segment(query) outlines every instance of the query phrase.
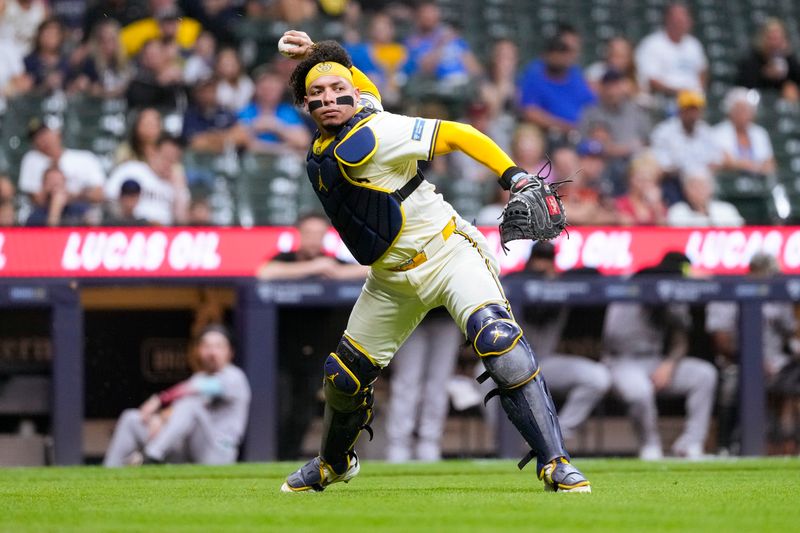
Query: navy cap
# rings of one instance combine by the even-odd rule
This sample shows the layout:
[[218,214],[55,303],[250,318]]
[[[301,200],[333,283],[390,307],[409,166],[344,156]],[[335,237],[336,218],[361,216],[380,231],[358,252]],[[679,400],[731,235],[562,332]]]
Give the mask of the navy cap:
[[136,180],[132,179],[125,179],[121,185],[120,190],[120,195],[132,195],[141,193],[141,186]]

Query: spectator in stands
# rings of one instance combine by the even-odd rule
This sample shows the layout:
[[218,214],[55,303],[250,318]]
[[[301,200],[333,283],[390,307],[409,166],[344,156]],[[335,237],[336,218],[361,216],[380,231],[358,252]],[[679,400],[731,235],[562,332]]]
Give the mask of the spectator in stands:
[[[601,363],[584,356],[559,352],[559,346],[571,312],[568,306],[536,305],[525,308],[520,315],[520,322],[536,341],[536,352],[543,372],[547,377],[548,388],[556,395],[566,399],[564,404],[557,412],[562,431],[566,439],[575,438],[578,430],[589,416],[597,403],[601,401],[611,386],[611,378],[607,367]],[[556,250],[552,243],[544,241],[534,243],[524,270],[504,276],[506,280],[521,277],[525,279],[535,278],[550,281],[562,278],[555,265]]]
[[[279,338],[279,404],[278,458],[283,459],[296,458],[301,454],[303,438],[316,411],[318,393],[321,388],[319,369],[322,362],[339,339],[346,317],[336,309],[305,309],[282,310],[280,314],[281,334]],[[260,266],[257,273],[258,278],[268,280],[313,279],[364,279],[369,269],[361,265],[347,264],[328,255],[324,248],[325,237],[331,226],[326,216],[314,213],[301,216],[297,222],[297,247],[295,251],[279,253]],[[309,328],[313,328],[314,334],[308,335]]]
[[231,0],[203,0],[201,1],[188,1],[180,2],[187,16],[194,18],[212,35],[214,39],[224,45],[232,46],[238,43],[236,28],[242,21],[240,5],[245,3],[239,0],[235,2]]
[[670,226],[689,227],[719,226],[726,227],[735,227],[744,225],[744,221],[735,206],[727,202],[720,201],[713,198],[714,190],[714,180],[712,174],[705,168],[702,167],[685,172],[682,180],[684,201],[678,202],[670,207],[667,214],[667,221]]
[[33,51],[35,41],[35,37],[40,26],[50,14],[45,0],[6,0],[0,14],[0,39],[8,39],[20,58],[24,57]]
[[177,7],[175,0],[149,0],[150,8],[150,16],[131,23],[122,28],[120,36],[123,48],[129,57],[139,54],[144,45],[151,40],[159,40],[169,47],[176,46],[182,51],[190,51],[202,29],[198,21],[188,17],[182,17]]
[[211,77],[214,72],[214,63],[216,55],[216,41],[213,35],[209,32],[204,31],[198,38],[193,48],[192,52],[184,64],[183,77],[187,86],[191,86],[200,81]]
[[638,92],[638,78],[633,53],[632,45],[628,39],[622,36],[618,36],[610,38],[605,46],[604,58],[593,63],[585,70],[584,75],[593,91],[599,92],[603,77],[607,72],[614,71],[621,74],[625,87],[625,91],[628,96],[632,96]]
[[66,187],[66,179],[62,171],[57,166],[53,166],[44,171],[41,193],[41,203],[36,205],[26,221],[26,226],[66,226],[83,225],[87,222],[86,217],[88,206],[85,202],[71,199],[70,194]]
[[662,173],[657,160],[650,151],[643,151],[636,155],[631,161],[629,169],[627,194],[615,199],[615,208],[621,225],[644,225],[653,226],[666,224],[667,209],[663,202],[660,181]]
[[559,148],[553,153],[554,171],[558,180],[565,179],[560,168],[568,163],[573,170],[567,181],[558,188],[565,206],[565,211],[570,212],[570,225],[614,225],[618,223],[613,204],[608,192],[609,188],[605,176],[606,167],[602,151],[602,146],[595,142],[588,141],[580,144],[577,151],[577,162],[573,156],[574,152],[571,148]]
[[151,224],[146,220],[136,215],[137,207],[141,198],[141,187],[135,179],[126,179],[120,186],[119,195],[117,201],[110,205],[103,222],[105,226],[127,227],[144,226],[148,226]]
[[47,193],[44,189],[44,176],[46,169],[56,165],[65,177],[65,187],[71,202],[81,202],[91,205],[99,204],[103,199],[103,187],[106,177],[99,159],[89,151],[69,149],[63,147],[61,135],[59,131],[50,128],[41,120],[35,117],[28,126],[28,132],[33,148],[22,157],[19,178],[19,188],[21,192],[28,194],[34,206],[46,206]]
[[552,148],[551,155],[552,166],[551,167],[551,175],[547,181],[551,183],[556,183],[560,181],[572,179],[580,168],[580,159],[575,149],[572,145],[565,144],[561,145],[556,145]]
[[70,85],[70,90],[76,92],[87,92],[92,95],[104,98],[118,98],[125,94],[132,75],[127,58],[121,47],[119,39],[119,23],[110,19],[101,21],[92,29],[92,33],[88,43],[88,55],[77,68],[77,73]]
[[249,136],[246,128],[238,124],[236,115],[220,106],[217,102],[217,81],[214,77],[200,82],[194,88],[192,94],[192,103],[188,108],[184,116],[182,138],[185,145],[193,150],[216,153],[221,153],[228,149],[233,149],[246,146],[249,142]]
[[396,42],[395,26],[391,17],[384,13],[376,13],[370,18],[369,37],[366,42],[345,45],[354,65],[368,76],[378,88],[385,108],[398,106],[401,102],[401,90],[406,80],[406,74],[403,69],[408,59],[408,51],[403,44]]
[[198,197],[193,197],[189,205],[187,226],[205,227],[214,225],[213,214],[211,205],[207,196],[202,196]]
[[791,47],[784,24],[780,19],[770,18],[765,21],[750,52],[740,60],[736,80],[737,85],[750,88],[762,89],[776,92],[785,99],[794,102],[800,101],[800,64]]
[[32,52],[24,58],[26,74],[32,79],[34,89],[46,93],[56,92],[64,89],[70,72],[70,67],[67,57],[63,52],[63,29],[61,23],[56,19],[50,18],[41,23],[37,31]]
[[163,132],[161,114],[156,108],[146,107],[135,112],[130,125],[128,139],[118,147],[115,162],[120,163],[130,160],[138,160],[142,161],[153,155],[157,148],[157,143]]
[[177,223],[183,223],[187,220],[186,209],[190,196],[187,188],[174,173],[174,140],[163,135],[158,141],[156,149],[146,156],[144,160],[129,160],[119,165],[113,170],[105,188],[105,197],[112,202],[118,201],[122,184],[129,180],[136,181],[141,189],[141,197],[134,210],[135,216],[155,225],[167,226]]
[[182,72],[181,68],[171,63],[165,53],[164,45],[158,39],[152,39],[144,44],[136,59],[134,75],[126,93],[129,108],[154,107],[175,109],[182,100],[184,93]]
[[[545,151],[546,141],[540,129],[532,124],[522,123],[515,130],[511,146],[511,155],[514,161],[523,168],[529,169],[530,172],[542,172],[544,177],[548,177],[549,171],[548,163],[545,157]],[[509,191],[496,187],[492,187],[493,198],[490,203],[483,205],[478,212],[475,221],[477,225],[488,226],[497,226],[500,216],[509,199]]]
[[15,196],[15,188],[13,183],[8,177],[4,175],[0,175],[0,200],[13,200]]
[[604,125],[611,137],[602,145],[604,153],[608,158],[626,160],[646,144],[651,130],[651,124],[648,114],[628,97],[627,81],[622,73],[615,70],[608,70],[602,77],[599,84],[599,101],[594,105],[585,109],[582,116],[581,125],[581,134],[585,137],[589,135],[591,129],[598,124]]
[[386,459],[392,463],[403,463],[413,460],[432,462],[442,459],[441,443],[449,410],[449,400],[447,384],[454,373],[460,346],[463,342],[463,336],[445,309],[440,307],[429,312],[417,327],[400,347],[392,360],[392,369],[386,425],[387,440]]
[[0,228],[14,226],[16,222],[16,216],[13,199],[4,198],[0,198]]
[[434,1],[424,0],[417,7],[415,21],[415,30],[406,41],[409,57],[405,70],[409,76],[419,75],[436,80],[448,86],[462,86],[482,72],[482,67],[471,51],[468,45],[455,29],[442,23],[440,8]]
[[7,106],[7,99],[28,92],[33,86],[33,79],[25,74],[25,66],[21,56],[20,57],[9,40],[0,38],[0,115],[5,113]]
[[238,112],[238,122],[249,131],[252,139],[249,146],[252,151],[268,153],[284,153],[288,150],[303,154],[311,141],[311,136],[301,116],[295,107],[282,101],[286,88],[286,82],[272,65],[264,65],[254,71],[253,75],[256,83],[253,101]]
[[[711,363],[688,355],[691,315],[687,304],[671,304],[658,306],[613,302],[607,308],[603,330],[603,337],[607,356],[604,360],[609,367],[614,390],[628,406],[630,415],[639,434],[639,457],[644,460],[662,459],[663,453],[657,422],[656,395],[663,394],[686,396],[686,420],[684,431],[672,445],[673,455],[696,459],[702,457],[715,397],[717,371]],[[642,270],[638,275],[680,276],[689,265],[689,260],[681,253],[672,252],[667,254],[657,266]]]
[[[487,183],[494,180],[493,173],[484,166],[471,157],[462,152],[456,152],[448,155],[449,170],[451,175],[456,176],[462,181],[478,182]],[[494,132],[490,130],[495,124],[492,123],[488,107],[483,102],[474,102],[467,107],[466,112],[466,116],[460,122],[467,123],[479,131],[491,137],[492,137]],[[429,116],[426,112],[425,116]]]
[[581,41],[577,32],[571,26],[562,26],[554,37],[547,40],[543,57],[532,62],[524,69],[519,82],[520,102],[524,119],[548,131],[558,134],[567,134],[577,129],[583,109],[595,102],[595,97],[588,85],[577,63],[579,57]]
[[[738,336],[739,326],[738,306],[736,302],[711,302],[707,305],[705,330],[711,335],[717,355],[717,365],[720,369],[720,377],[718,446],[723,453],[731,452],[738,444],[735,437],[736,421],[738,408],[739,372],[738,360],[739,356]],[[800,357],[800,343],[798,339],[798,326],[793,302],[766,302],[762,308],[762,347],[761,354],[768,389],[780,393],[781,374],[784,369],[788,368],[792,360]],[[750,276],[763,279],[780,275],[780,268],[774,256],[758,253],[752,256],[749,266]],[[782,402],[790,405],[780,407],[785,416],[786,407],[791,408],[791,402]]]
[[202,330],[196,342],[196,357],[198,370],[187,380],[149,398],[137,409],[129,409],[123,412],[117,424],[104,461],[105,467],[173,462],[192,462],[202,464],[230,464],[237,460],[239,447],[247,425],[251,393],[248,381],[243,371],[233,364],[233,348],[230,335],[225,327],[220,325],[209,325]]
[[663,19],[664,27],[642,39],[635,52],[635,59],[641,87],[651,93],[674,97],[682,90],[686,90],[702,92],[707,80],[707,59],[701,43],[691,33],[693,21],[687,5],[675,1],[666,6]]
[[512,137],[511,152],[513,160],[531,172],[543,170],[547,164],[546,149],[546,140],[541,130],[533,124],[521,123],[516,128]]
[[243,72],[242,64],[235,49],[231,48],[223,48],[217,53],[215,68],[215,76],[217,80],[217,104],[230,111],[236,112],[246,106],[254,95],[254,83],[247,74]]
[[247,17],[282,21],[291,25],[310,20],[316,16],[318,11],[318,4],[313,0],[275,0],[271,1],[259,0],[246,0],[245,4]]
[[487,74],[480,86],[480,98],[488,107],[488,118],[493,125],[490,136],[505,150],[516,126],[516,113],[518,100],[517,85],[519,51],[515,42],[509,39],[499,39],[493,44],[491,57],[488,62],[489,66]]
[[767,175],[772,174],[776,171],[776,164],[769,134],[762,126],[754,123],[757,106],[758,96],[756,92],[738,86],[728,91],[723,102],[723,108],[729,118],[713,128],[713,135],[722,154],[721,169]]
[[667,119],[657,125],[651,135],[651,145],[655,155],[665,174],[665,198],[670,204],[680,199],[680,192],[676,189],[678,176],[688,170],[705,167],[714,169],[721,161],[721,154],[717,148],[712,129],[702,118],[705,107],[705,99],[702,94],[691,91],[681,91],[677,96],[678,115]]

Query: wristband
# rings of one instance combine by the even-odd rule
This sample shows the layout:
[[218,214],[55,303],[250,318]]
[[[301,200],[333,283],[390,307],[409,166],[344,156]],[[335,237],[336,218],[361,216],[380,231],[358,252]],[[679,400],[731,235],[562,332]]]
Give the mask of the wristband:
[[506,190],[510,189],[514,183],[524,176],[529,173],[520,167],[512,166],[507,169],[501,176],[498,181],[501,187]]

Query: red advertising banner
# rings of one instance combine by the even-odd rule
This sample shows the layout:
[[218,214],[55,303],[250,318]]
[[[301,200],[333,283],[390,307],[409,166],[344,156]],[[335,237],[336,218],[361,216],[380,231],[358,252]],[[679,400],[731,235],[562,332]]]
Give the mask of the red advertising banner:
[[[97,228],[64,228],[52,229],[18,228],[0,230],[0,277],[252,277],[262,263],[281,251],[289,251],[296,247],[296,231],[289,227],[266,227],[262,228],[171,228],[167,229]],[[754,227],[729,229],[624,228],[581,227],[570,228],[569,235],[555,240],[557,267],[562,270],[584,267],[596,268],[607,275],[625,275],[657,263],[667,251],[680,251],[686,254],[698,270],[720,274],[740,274],[745,272],[753,253],[764,251],[777,257],[785,273],[800,274],[800,227]],[[522,268],[528,256],[531,242],[513,241],[507,253],[502,252],[497,228],[484,228],[483,232],[500,261],[504,274]],[[325,249],[330,254],[352,262],[351,257],[334,230],[326,236]]]

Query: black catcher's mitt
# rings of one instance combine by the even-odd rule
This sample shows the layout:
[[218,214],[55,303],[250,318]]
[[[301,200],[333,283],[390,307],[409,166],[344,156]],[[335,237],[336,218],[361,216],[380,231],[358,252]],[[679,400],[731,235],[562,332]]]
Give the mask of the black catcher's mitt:
[[563,204],[557,192],[557,185],[549,185],[538,175],[525,174],[514,182],[510,187],[511,197],[502,214],[502,219],[499,226],[503,247],[509,241],[521,239],[542,240],[554,239],[565,229],[567,222]]

